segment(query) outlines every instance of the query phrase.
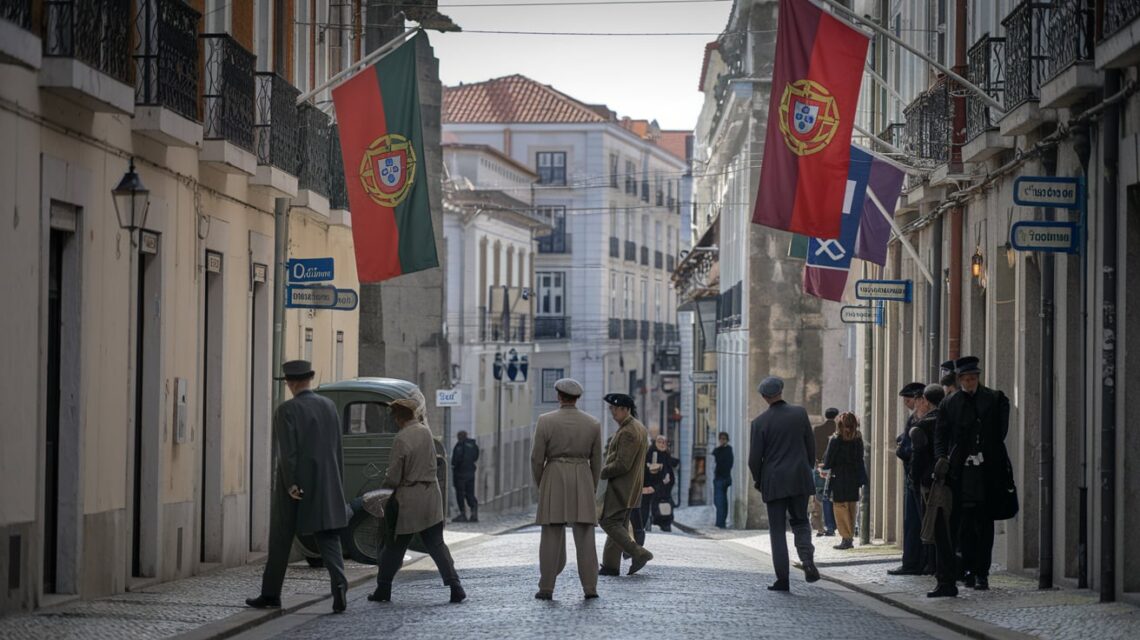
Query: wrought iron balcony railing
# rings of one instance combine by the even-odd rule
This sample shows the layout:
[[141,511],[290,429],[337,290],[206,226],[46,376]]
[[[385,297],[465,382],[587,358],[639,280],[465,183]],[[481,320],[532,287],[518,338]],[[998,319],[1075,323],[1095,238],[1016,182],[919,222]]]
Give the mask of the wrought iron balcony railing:
[[623,339],[628,340],[633,340],[637,338],[638,328],[638,324],[636,320],[630,319],[626,319],[622,321],[623,329]]
[[622,327],[621,320],[616,318],[610,318],[608,322],[608,339],[620,339],[621,337]]
[[620,258],[621,252],[621,246],[619,238],[612,236],[609,239],[609,256],[612,258]]
[[[1004,55],[1005,39],[991,37],[987,34],[982,37],[968,50],[967,57],[968,64],[967,79],[1000,103],[1004,93]],[[968,93],[966,100],[967,140],[971,140],[988,130],[996,128],[996,123],[990,108],[976,94]]]
[[948,162],[950,157],[950,147],[953,116],[953,107],[949,92],[949,85],[945,78],[940,78],[933,87],[922,93],[909,105],[903,110],[906,120],[905,131],[906,149],[918,157],[940,163]]
[[1106,38],[1114,35],[1135,20],[1140,17],[1140,0],[1104,0],[1104,5],[1102,25],[1102,37]]
[[27,31],[33,31],[32,24],[32,0],[0,0],[0,18],[8,21]]
[[329,193],[330,176],[331,170],[328,156],[331,128],[329,116],[311,104],[307,103],[297,107],[298,113],[299,127],[296,133],[298,141],[299,162],[294,173],[298,176],[298,185],[300,189],[306,189],[327,197]]
[[632,241],[626,241],[624,248],[624,260],[629,261],[636,261],[637,257],[636,244]]
[[43,52],[44,56],[63,57],[72,57],[113,78],[127,84],[131,84],[131,0],[45,0],[44,5],[44,29]]
[[534,338],[538,340],[561,339],[566,339],[570,337],[570,317],[535,316],[534,321]]
[[[1074,64],[1084,61],[1092,61],[1094,57],[1094,37],[1095,15],[1091,0],[1054,0],[1053,6],[1047,15],[1047,26],[1045,31],[1046,43],[1045,49],[1050,55],[1046,78],[1054,78]],[[1140,0],[1134,5],[1140,8]]]
[[205,34],[201,36],[204,74],[203,83],[204,139],[211,140],[218,139],[227,141],[249,151],[253,150],[254,92],[254,77],[255,57],[228,34]]
[[1050,3],[1023,0],[1001,21],[1006,33],[1005,62],[1005,105],[1008,112],[1029,101],[1038,100],[1040,87],[1045,77],[1047,63],[1050,58],[1045,31],[1047,14],[1052,7]]
[[328,162],[329,166],[329,179],[328,196],[331,209],[340,209],[345,210],[349,209],[346,184],[339,137],[338,125],[333,125],[330,130]]
[[256,76],[257,89],[256,110],[256,118],[253,126],[256,145],[256,152],[259,164],[270,165],[291,173],[295,173],[300,162],[300,148],[297,130],[300,126],[299,111],[295,102],[301,93],[281,76],[271,72],[258,72]]
[[165,107],[191,120],[198,120],[199,60],[197,29],[201,14],[182,0],[136,0],[137,12],[135,23],[137,34],[134,58],[136,78],[136,104]]
[[550,234],[538,238],[537,246],[539,254],[567,254],[572,252],[572,234],[566,233],[564,225],[561,225]]

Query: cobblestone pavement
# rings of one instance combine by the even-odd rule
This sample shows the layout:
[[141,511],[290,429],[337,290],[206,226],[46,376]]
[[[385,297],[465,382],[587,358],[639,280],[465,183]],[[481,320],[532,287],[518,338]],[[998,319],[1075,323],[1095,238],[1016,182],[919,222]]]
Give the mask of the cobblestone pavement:
[[[398,575],[391,604],[367,602],[372,584],[352,590],[347,613],[331,615],[325,606],[282,618],[238,637],[253,640],[272,637],[301,639],[334,637],[343,640],[393,634],[411,638],[534,638],[546,635],[561,638],[632,638],[654,633],[664,638],[738,638],[783,637],[858,640],[953,638],[957,635],[828,582],[806,585],[800,573],[793,574],[792,593],[768,592],[765,587],[775,579],[765,556],[731,544],[680,534],[650,533],[647,544],[657,557],[637,575],[599,579],[599,600],[585,601],[582,595],[571,550],[552,602],[536,601],[538,527],[486,539],[453,553],[470,599],[462,605],[447,605],[448,592],[429,561],[418,562]],[[599,551],[604,538],[598,529]]]

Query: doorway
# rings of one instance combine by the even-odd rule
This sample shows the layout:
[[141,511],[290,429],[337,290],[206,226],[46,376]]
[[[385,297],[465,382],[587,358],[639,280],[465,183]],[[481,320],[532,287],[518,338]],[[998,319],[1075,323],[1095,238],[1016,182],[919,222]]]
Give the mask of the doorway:
[[135,394],[132,481],[132,497],[131,577],[156,576],[158,533],[158,468],[159,438],[161,429],[162,393],[160,358],[161,354],[161,279],[159,253],[159,235],[151,232],[140,231],[136,288],[135,368]]
[[221,476],[220,451],[222,420],[222,378],[224,306],[223,255],[207,250],[203,300],[202,399],[200,481],[200,539],[199,560],[203,563],[221,562]]
[[270,293],[267,283],[267,265],[254,263],[253,274],[249,336],[250,341],[249,404],[249,432],[248,436],[249,474],[248,480],[249,500],[249,551],[265,551],[268,535],[268,523],[270,488],[270,475],[269,462],[271,423],[270,411],[272,383],[270,379]]

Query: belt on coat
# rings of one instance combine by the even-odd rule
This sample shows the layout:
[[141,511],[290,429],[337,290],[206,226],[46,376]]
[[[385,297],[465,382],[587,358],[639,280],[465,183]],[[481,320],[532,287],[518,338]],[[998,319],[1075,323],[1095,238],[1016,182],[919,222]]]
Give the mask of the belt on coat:
[[401,483],[399,486],[402,487],[409,487],[419,485],[430,485],[435,483],[439,480],[434,479],[429,481],[413,481]]
[[589,458],[577,457],[556,457],[551,459],[550,458],[550,462],[561,462],[575,464],[585,464],[589,462]]

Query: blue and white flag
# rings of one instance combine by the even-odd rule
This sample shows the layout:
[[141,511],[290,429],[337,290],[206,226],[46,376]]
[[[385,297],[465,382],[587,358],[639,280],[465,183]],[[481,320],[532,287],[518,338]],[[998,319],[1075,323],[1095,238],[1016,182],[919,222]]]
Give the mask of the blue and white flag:
[[843,205],[840,235],[838,239],[828,239],[810,238],[803,278],[804,293],[832,301],[841,301],[854,253],[866,196],[866,191],[874,159],[872,155],[853,144],[851,148],[847,184]]

